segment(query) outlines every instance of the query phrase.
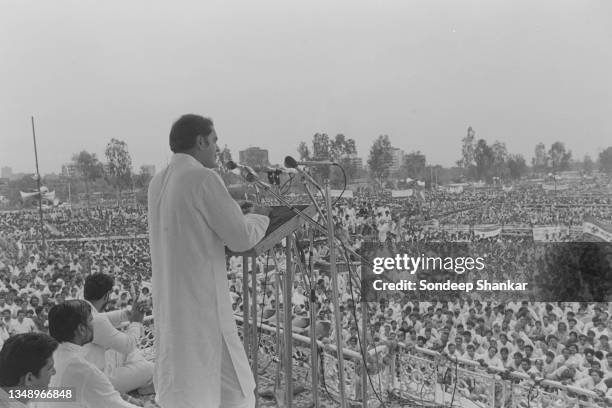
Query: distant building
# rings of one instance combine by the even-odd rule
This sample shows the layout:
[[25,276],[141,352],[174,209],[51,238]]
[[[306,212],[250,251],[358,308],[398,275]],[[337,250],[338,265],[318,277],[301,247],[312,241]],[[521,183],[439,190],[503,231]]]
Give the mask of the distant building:
[[398,148],[391,148],[391,153],[392,157],[390,171],[393,172],[399,171],[400,168],[403,162],[404,156],[405,154],[403,150]]
[[352,156],[347,158],[349,163],[352,168],[358,171],[364,170],[363,169],[363,160],[362,158],[355,155]]
[[73,164],[72,163],[69,163],[62,165],[60,176],[67,178],[72,178],[77,177],[79,172],[78,171],[77,167]]
[[268,150],[257,147],[251,147],[247,149],[239,152],[239,163],[254,167],[270,166],[268,155]]
[[155,174],[156,169],[155,165],[143,165],[142,164],[141,169],[147,173],[151,176],[154,176]]
[[6,167],[2,167],[1,172],[1,177],[4,178],[11,180],[13,176],[12,168],[7,166]]

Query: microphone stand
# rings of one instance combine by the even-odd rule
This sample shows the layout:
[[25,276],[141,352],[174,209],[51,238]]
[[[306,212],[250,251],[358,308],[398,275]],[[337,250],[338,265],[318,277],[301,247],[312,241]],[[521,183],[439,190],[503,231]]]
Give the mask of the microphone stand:
[[318,350],[316,328],[317,311],[315,282],[314,277],[314,230],[310,228],[309,235],[309,247],[308,270],[310,282],[310,291],[309,295],[310,311],[310,326],[309,331],[311,339],[311,365],[312,395],[314,404],[314,408],[319,408],[318,387],[319,380],[318,355]]
[[270,194],[279,201],[279,202],[287,207],[296,214],[302,217],[306,221],[312,225],[322,233],[326,233],[326,228],[320,224],[309,215],[297,208],[287,200],[283,197],[274,191],[271,186],[265,183],[258,179],[256,179],[252,182]]
[[[327,228],[320,224],[309,215],[296,208],[283,197],[275,192],[270,185],[256,178],[253,182],[267,192],[276,198],[279,202],[287,207],[319,231],[327,235],[330,249],[330,272],[332,283],[332,296],[335,318],[335,328],[337,352],[339,385],[341,408],[346,408],[344,373],[344,368],[342,352],[343,348],[341,342],[341,322],[339,312],[339,295],[338,282],[336,270],[335,238],[332,211],[332,206],[329,182],[326,183],[326,194],[324,194],[327,208],[327,221]],[[371,262],[349,248],[344,248],[348,253],[357,257],[366,263],[372,266]],[[309,196],[320,214],[323,212],[307,187]],[[285,321],[284,330],[290,330],[291,325],[291,321]],[[290,399],[293,395],[287,395],[286,398]],[[284,307],[291,307],[291,305],[284,305]],[[290,377],[286,381],[293,381]],[[318,372],[313,374],[313,376],[318,375]],[[347,257],[348,263],[351,257]],[[288,258],[286,262],[292,262]],[[310,339],[314,342],[317,339]],[[368,385],[364,383],[364,388]],[[363,331],[366,329],[364,324]],[[314,324],[313,320],[310,324]]]
[[[318,222],[310,216],[297,208],[286,199],[272,190],[271,186],[258,179],[251,181],[260,187],[260,188],[269,193],[283,205],[287,207],[297,215],[301,216],[307,222],[320,232],[327,235],[327,228]],[[360,255],[350,248],[347,247],[346,250],[349,254],[361,260],[361,262],[370,266],[373,267],[372,262]],[[315,208],[320,212],[322,211],[311,194],[311,199],[313,200]]]
[[[339,291],[336,260],[335,246],[336,240],[333,220],[331,196],[329,181],[326,181],[324,199],[325,197],[327,217],[324,216],[322,211],[307,185],[306,190],[316,209],[323,218],[327,220],[327,229],[314,220],[310,216],[306,216],[310,221],[314,222],[315,228],[327,234],[328,242],[330,253],[330,276],[332,283],[332,302],[334,309],[335,332],[337,353],[340,402],[342,408],[346,408],[344,369],[342,350],[342,337],[341,316],[339,313]],[[302,213],[294,207],[286,200],[273,192],[270,186],[256,179],[255,182],[274,195],[279,201],[298,213]],[[305,177],[319,188],[321,187],[309,177]],[[311,325],[314,325],[314,321],[311,321]],[[315,341],[314,337],[311,341]]]
[[329,181],[325,182],[325,197],[327,209],[327,230],[328,242],[330,253],[330,276],[332,283],[332,302],[334,310],[335,331],[337,354],[340,404],[341,408],[346,408],[344,372],[344,365],[342,351],[342,336],[341,317],[339,307],[339,293],[335,247],[335,231],[332,210],[332,206]]
[[321,219],[324,219],[325,217],[322,210],[319,205],[307,184],[306,179],[303,179],[303,184],[307,193],[309,197],[313,203]]
[[259,205],[261,205],[261,194],[259,189],[257,185],[254,185],[255,191],[256,203]]

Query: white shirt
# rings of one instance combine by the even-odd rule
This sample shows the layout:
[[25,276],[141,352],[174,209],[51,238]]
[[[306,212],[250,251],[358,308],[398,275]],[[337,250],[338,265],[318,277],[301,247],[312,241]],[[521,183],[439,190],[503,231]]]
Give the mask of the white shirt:
[[[51,379],[48,387],[72,388],[75,395],[75,401],[62,403],[61,408],[132,408],[136,406],[122,399],[119,393],[114,388],[105,374],[84,358],[84,348],[75,344],[64,342],[59,345],[53,355],[56,373]],[[36,404],[41,408],[58,408],[57,402]]]
[[[268,217],[253,214],[243,215],[238,203],[232,199],[218,173],[204,167],[191,156],[178,153],[173,156],[169,166],[154,177],[149,185],[148,200],[149,207],[148,218],[150,235],[156,351],[156,363],[154,381],[158,402],[161,406],[174,408],[197,407],[218,407],[221,401],[221,364],[233,364],[243,395],[252,395],[255,385],[244,348],[238,336],[229,295],[224,244],[235,251],[247,251],[263,238],[269,223]],[[223,342],[227,345],[231,361],[222,362]]]
[[0,408],[27,408],[27,405],[19,401],[14,399],[10,399],[9,395],[4,389],[0,388]]
[[490,358],[488,353],[485,354],[478,357],[483,360],[485,364],[489,367],[493,367],[502,370],[504,369],[504,366],[500,359],[497,355],[491,357]]
[[86,301],[90,305],[92,310],[94,337],[92,342],[87,344],[83,347],[85,351],[85,358],[107,374],[111,371],[106,369],[106,363],[105,354],[106,350],[111,349],[126,355],[133,351],[137,348],[142,329],[142,324],[137,322],[130,323],[125,333],[116,329],[122,322],[128,320],[124,309],[105,313],[99,313],[92,304]]
[[34,323],[30,318],[25,317],[21,323],[18,319],[13,319],[10,323],[10,327],[9,332],[16,334],[28,333],[37,331],[36,325]]

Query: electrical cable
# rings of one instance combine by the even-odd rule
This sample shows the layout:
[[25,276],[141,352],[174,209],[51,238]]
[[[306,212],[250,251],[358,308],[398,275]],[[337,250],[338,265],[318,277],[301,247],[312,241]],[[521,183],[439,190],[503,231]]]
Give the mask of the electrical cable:
[[[268,270],[269,264],[269,255],[270,249],[266,253],[266,262],[264,274],[264,282],[263,286],[264,294],[263,292],[262,302],[265,304],[267,289]],[[261,342],[261,338],[263,330],[262,331],[260,327],[259,332],[257,345],[260,346]],[[263,318],[264,308],[262,305],[261,310],[261,315],[260,324],[263,324]],[[256,287],[253,291],[254,295],[254,302],[256,302]],[[256,258],[253,258],[254,263],[256,262]],[[278,276],[278,270],[277,272],[277,278]],[[256,324],[258,322],[253,322]],[[275,300],[276,302],[279,300]]]
[[[413,407],[432,407],[448,408],[444,405],[430,402],[423,400],[423,396],[424,386],[426,382],[431,380],[437,373],[437,366],[435,371],[434,371],[425,379],[424,379],[421,387],[419,400],[402,398],[403,397],[397,397],[405,401],[410,401]],[[367,360],[363,344],[360,337],[360,331],[357,330],[359,344],[362,357],[368,378],[368,380],[377,399],[381,403],[383,408],[387,406],[379,394],[374,386],[371,374],[367,370],[367,364],[365,364]],[[350,257],[345,245],[341,242],[343,249],[343,253],[346,260],[349,271],[349,283],[352,301],[355,306],[355,303],[352,278],[351,274],[355,274],[350,263]],[[354,307],[352,313],[354,319],[357,324],[357,317]],[[456,372],[458,372],[458,361],[457,359],[456,368]],[[380,381],[380,375],[378,377]]]
[[361,353],[363,365],[371,387],[376,397],[383,407],[386,407],[386,404],[376,390],[371,376],[367,368],[367,360],[366,351],[361,336],[358,324],[358,321],[355,309],[356,301],[355,303],[352,281],[352,270],[350,262],[350,257],[343,242],[341,242],[343,249],[344,255],[347,262],[347,266],[349,270],[349,279],[348,279],[351,296],[353,303],[353,307],[351,312],[357,326],[357,334],[359,346]]
[[[290,174],[288,180],[287,180],[280,186],[279,191],[280,189],[280,194],[283,195],[289,192],[293,182],[293,180],[295,176],[292,174]],[[289,184],[283,192],[283,190],[288,183],[290,183]]]

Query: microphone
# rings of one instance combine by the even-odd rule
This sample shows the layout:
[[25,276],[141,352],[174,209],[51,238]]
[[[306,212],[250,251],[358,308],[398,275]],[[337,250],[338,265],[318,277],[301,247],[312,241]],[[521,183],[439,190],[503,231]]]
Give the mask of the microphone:
[[284,161],[285,167],[290,168],[297,168],[297,166],[321,166],[330,165],[328,166],[338,165],[338,163],[331,161],[303,161],[297,162],[294,158],[290,156],[286,156]]
[[264,166],[262,167],[258,167],[254,170],[261,172],[267,173],[268,181],[271,185],[281,186],[281,181],[280,174],[286,173],[286,169],[276,168],[268,166]]
[[255,171],[249,166],[240,164],[230,160],[226,163],[226,167],[230,170],[239,169],[241,174],[246,180],[248,182],[254,182],[258,180],[258,177]]
[[289,169],[277,167],[265,166],[263,167],[256,167],[255,170],[258,171],[269,173],[289,173]]
[[322,192],[321,186],[304,170],[297,167],[303,163],[325,163],[323,162],[298,162],[290,156],[286,156],[284,162],[285,166],[289,169],[293,169],[300,173],[304,179],[308,180],[312,184],[320,191]]

